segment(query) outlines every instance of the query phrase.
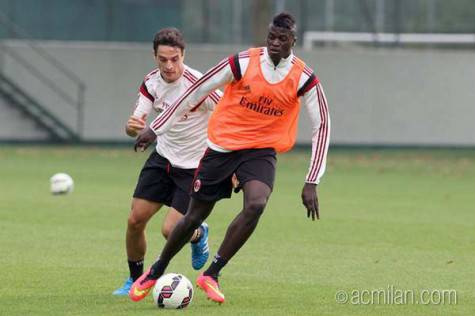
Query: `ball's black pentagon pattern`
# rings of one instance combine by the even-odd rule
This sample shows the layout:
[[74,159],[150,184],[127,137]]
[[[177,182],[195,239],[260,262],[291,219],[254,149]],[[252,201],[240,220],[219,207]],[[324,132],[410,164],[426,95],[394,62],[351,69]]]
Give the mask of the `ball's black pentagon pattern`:
[[173,277],[173,281],[171,285],[171,286],[173,290],[176,289],[176,288],[180,282],[181,280],[181,276],[175,276],[177,277]]
[[163,303],[164,296],[163,298],[162,294],[159,294],[157,301],[157,305],[159,308],[163,308],[166,306]]

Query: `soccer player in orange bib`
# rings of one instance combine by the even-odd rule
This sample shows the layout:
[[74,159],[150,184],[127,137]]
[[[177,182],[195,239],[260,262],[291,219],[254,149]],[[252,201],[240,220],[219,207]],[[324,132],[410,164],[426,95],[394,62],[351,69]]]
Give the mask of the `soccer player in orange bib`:
[[266,47],[250,49],[225,59],[209,71],[195,83],[169,108],[138,136],[135,148],[146,148],[160,135],[168,130],[180,116],[218,87],[225,86],[225,91],[208,123],[208,147],[195,174],[191,198],[187,213],[176,225],[158,259],[132,286],[129,295],[133,301],[139,301],[147,295],[175,255],[188,241],[196,228],[208,217],[217,201],[232,196],[232,177],[234,172],[244,195],[243,208],[229,226],[223,241],[212,263],[197,279],[197,284],[211,300],[223,303],[225,298],[218,284],[218,275],[221,270],[245,243],[253,232],[263,212],[273,188],[276,160],[276,153],[290,150],[295,142],[299,112],[302,103],[305,107],[313,126],[312,155],[309,169],[302,192],[302,200],[307,210],[307,217],[319,219],[317,185],[324,172],[329,141],[330,122],[326,100],[321,84],[311,69],[291,52],[296,40],[296,27],[294,18],[289,13],[280,13],[274,17],[269,27]]

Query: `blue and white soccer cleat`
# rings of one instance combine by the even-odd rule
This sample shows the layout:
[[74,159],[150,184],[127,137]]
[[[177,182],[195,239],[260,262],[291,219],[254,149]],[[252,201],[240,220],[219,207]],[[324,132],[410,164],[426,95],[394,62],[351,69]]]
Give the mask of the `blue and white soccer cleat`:
[[133,282],[132,278],[129,277],[125,282],[122,287],[119,288],[112,293],[113,295],[120,296],[127,296],[133,283]]
[[205,264],[208,259],[209,255],[208,234],[208,226],[206,223],[202,223],[200,227],[202,231],[202,235],[201,235],[199,240],[195,243],[191,243],[192,253],[192,267],[196,270],[201,269]]

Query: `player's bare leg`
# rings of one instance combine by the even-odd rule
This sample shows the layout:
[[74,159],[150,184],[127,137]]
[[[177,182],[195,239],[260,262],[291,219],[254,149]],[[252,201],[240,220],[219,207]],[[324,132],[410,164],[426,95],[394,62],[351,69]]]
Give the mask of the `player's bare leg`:
[[143,263],[147,245],[145,235],[145,227],[152,216],[163,206],[159,203],[138,198],[133,198],[130,213],[128,218],[126,236],[126,249],[130,276],[121,287],[114,291],[113,294],[120,296],[127,295],[133,282],[143,273]]
[[[192,266],[196,271],[202,268],[208,259],[209,255],[208,236],[208,225],[203,222],[198,228],[194,230],[193,234],[190,239],[190,243],[192,252],[191,262],[192,260]],[[162,233],[166,240],[171,232],[178,222],[180,220],[185,216],[174,208],[170,208],[163,222],[162,227]]]
[[[165,239],[168,239],[168,237],[176,225],[184,216],[184,215],[177,210],[171,207],[168,212],[162,224],[161,232]],[[190,239],[190,242],[194,242],[199,240],[201,236],[201,231],[200,229],[196,229]]]
[[218,251],[219,256],[228,260],[230,260],[244,244],[253,232],[258,223],[260,217],[264,210],[271,192],[269,186],[258,180],[251,180],[243,184],[244,201],[244,205],[243,209],[235,218],[228,227],[225,237]]
[[193,236],[194,232],[210,214],[214,206],[215,202],[202,201],[191,198],[190,204],[186,215],[178,222],[169,236],[160,256],[158,261],[152,267],[153,276],[160,276],[164,271],[169,262]]
[[146,252],[146,244],[145,229],[148,222],[162,206],[160,203],[150,201],[138,198],[133,198],[132,203],[131,211],[129,215],[126,236],[126,247],[128,259],[130,261],[136,261],[143,260]]
[[163,221],[161,229],[162,234],[166,240],[168,237],[175,226],[178,222],[180,220],[185,216],[175,209],[171,207],[169,209],[167,214]]
[[146,297],[155,284],[157,279],[163,274],[170,261],[190,239],[196,230],[210,214],[214,206],[215,202],[200,201],[192,198],[186,215],[178,222],[169,236],[160,256],[158,260],[153,264],[151,268],[134,282],[129,293],[130,298],[134,301],[139,301]]
[[211,300],[221,303],[224,302],[224,296],[219,287],[218,280],[218,275],[220,271],[245,243],[254,231],[267,203],[269,197],[271,193],[271,189],[265,184],[256,180],[251,180],[243,184],[244,200],[244,205],[243,209],[236,217],[229,226],[224,239],[213,261],[208,269],[203,274],[198,277],[197,282],[198,286],[203,289]]

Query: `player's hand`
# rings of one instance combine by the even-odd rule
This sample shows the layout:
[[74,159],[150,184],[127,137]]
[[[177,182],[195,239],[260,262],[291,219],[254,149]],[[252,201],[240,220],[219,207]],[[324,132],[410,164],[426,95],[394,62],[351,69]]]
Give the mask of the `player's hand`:
[[146,150],[149,146],[151,144],[155,142],[156,138],[157,137],[155,133],[150,127],[146,127],[138,136],[135,142],[134,149],[137,153],[137,149],[138,149],[142,152]]
[[304,187],[303,188],[301,198],[302,196],[302,201],[307,210],[307,216],[309,219],[311,215],[313,222],[315,218],[319,219],[319,205],[317,191],[317,185],[315,184],[309,183],[305,183]]
[[143,114],[142,117],[130,116],[126,124],[126,131],[129,136],[134,137],[147,126],[146,125],[147,114]]
[[239,193],[239,192],[242,188],[241,189],[240,183],[235,173],[233,173],[232,177],[231,181],[232,179],[232,184],[234,192],[235,193]]

